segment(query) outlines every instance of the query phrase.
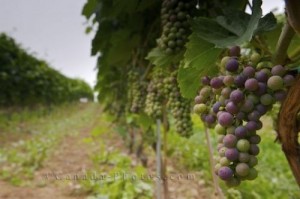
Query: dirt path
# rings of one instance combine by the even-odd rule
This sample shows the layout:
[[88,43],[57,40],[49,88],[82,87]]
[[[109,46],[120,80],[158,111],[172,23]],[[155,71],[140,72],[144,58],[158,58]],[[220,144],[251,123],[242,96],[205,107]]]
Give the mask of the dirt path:
[[[99,128],[99,118],[93,118],[93,122],[89,122],[90,126],[84,128],[79,131],[79,133],[72,134],[68,134],[64,137],[44,163],[44,167],[35,172],[34,177],[29,186],[21,187],[14,186],[7,182],[0,180],[0,199],[83,199],[87,198],[88,194],[82,190],[76,177],[80,177],[86,174],[86,171],[93,169],[93,164],[91,159],[89,156],[99,150],[99,146],[91,144],[87,144],[82,140],[91,138],[91,133],[94,128],[98,126]],[[173,180],[169,181],[170,199],[208,199],[212,198],[211,190],[204,186],[204,181],[197,179],[199,180]],[[101,142],[105,143],[107,149],[112,148],[116,149],[122,153],[128,155],[128,150],[120,136],[110,129],[109,132],[101,135],[97,139],[103,140]],[[150,153],[148,159],[149,159],[148,170],[151,174],[155,173],[155,155]],[[175,175],[183,173],[175,169],[176,164],[169,159],[169,167],[173,171],[169,173]],[[132,164],[136,165],[138,161],[135,155],[131,153]],[[155,188],[155,182],[153,182],[153,188]],[[188,173],[197,175],[197,173]]]
[[84,145],[82,141],[84,138],[89,136],[89,133],[92,127],[84,129],[77,135],[68,135],[64,137],[60,145],[48,159],[44,164],[44,168],[40,169],[39,171],[35,172],[35,176],[30,187],[17,187],[13,186],[6,182],[0,181],[0,199],[5,199],[71,199],[69,198],[78,199],[85,198],[83,194],[76,192],[78,186],[76,182],[77,181],[65,179],[69,176],[75,176],[75,175],[85,171],[87,168],[91,167],[92,163],[88,157],[89,151]]

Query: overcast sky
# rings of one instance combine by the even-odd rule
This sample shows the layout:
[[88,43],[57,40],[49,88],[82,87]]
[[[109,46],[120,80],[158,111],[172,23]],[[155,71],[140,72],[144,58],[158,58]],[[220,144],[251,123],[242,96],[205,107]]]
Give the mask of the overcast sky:
[[[91,41],[93,34],[85,35],[85,19],[81,14],[82,7],[87,0],[0,0],[0,32],[5,32],[12,36],[19,43],[31,53],[35,53],[38,57],[46,60],[53,67],[70,77],[79,77],[87,81],[90,85],[94,85],[96,80],[96,73],[95,68],[96,62],[96,58],[90,56]],[[263,9],[265,14],[276,7],[281,8],[278,10],[282,13],[284,0],[264,0]]]

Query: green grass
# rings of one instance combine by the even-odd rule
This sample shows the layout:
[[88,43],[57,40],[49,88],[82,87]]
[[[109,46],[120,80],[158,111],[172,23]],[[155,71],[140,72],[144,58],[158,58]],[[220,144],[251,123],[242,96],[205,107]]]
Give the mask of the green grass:
[[[60,142],[63,137],[68,134],[75,134],[79,132],[81,128],[86,127],[94,116],[97,109],[97,104],[91,104],[85,105],[81,104],[71,104],[55,107],[50,111],[42,116],[40,114],[45,111],[43,108],[30,112],[28,109],[17,113],[3,113],[2,111],[1,120],[6,124],[1,127],[6,131],[1,130],[2,137],[7,139],[2,139],[4,147],[0,148],[0,178],[8,181],[15,185],[24,185],[30,182],[34,175],[34,171],[42,167],[44,162],[52,151]],[[10,117],[5,117],[2,115],[7,115],[10,114]],[[25,128],[19,128],[20,125]]]

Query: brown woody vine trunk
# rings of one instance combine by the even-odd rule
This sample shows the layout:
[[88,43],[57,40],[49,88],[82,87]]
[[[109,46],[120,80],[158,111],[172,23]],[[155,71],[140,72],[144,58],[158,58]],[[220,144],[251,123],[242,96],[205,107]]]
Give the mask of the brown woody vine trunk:
[[282,104],[278,119],[278,137],[282,145],[282,149],[288,161],[294,176],[300,188],[300,148],[299,144],[298,139],[299,128],[297,120],[297,115],[300,109],[300,77],[299,75],[294,85],[289,89],[288,94],[285,100]]

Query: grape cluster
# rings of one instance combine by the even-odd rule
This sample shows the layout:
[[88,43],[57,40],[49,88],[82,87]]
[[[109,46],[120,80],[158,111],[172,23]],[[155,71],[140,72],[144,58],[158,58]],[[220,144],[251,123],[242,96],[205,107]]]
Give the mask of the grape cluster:
[[164,77],[163,72],[160,68],[159,70],[155,71],[154,72],[151,80],[149,84],[148,83],[146,100],[145,111],[146,113],[153,118],[157,119],[161,119],[162,117],[162,112],[164,97],[164,87],[163,83]]
[[176,132],[183,136],[188,137],[192,134],[192,123],[190,115],[191,111],[191,101],[182,97],[176,80],[177,73],[176,71],[171,74],[171,76],[164,79],[164,90],[165,94],[168,98],[168,106],[175,121],[175,128]]
[[223,58],[221,62],[221,68],[224,68],[224,74],[216,77],[203,77],[202,82],[203,86],[195,100],[194,111],[199,114],[202,120],[208,127],[213,128],[219,135],[218,154],[219,152],[218,162],[215,166],[215,173],[229,186],[238,186],[242,180],[254,180],[257,176],[257,170],[254,168],[258,161],[256,157],[260,151],[258,145],[261,139],[256,131],[262,128],[262,123],[260,119],[267,111],[272,109],[273,103],[280,102],[286,97],[288,87],[292,85],[295,79],[293,75],[289,74],[287,69],[283,66],[279,65],[269,68],[260,63],[260,58],[259,54],[252,55],[247,62],[244,58],[240,59],[240,47],[232,47],[229,52],[229,56]]
[[139,77],[139,73],[135,71],[131,71],[128,73],[129,83],[129,90],[128,94],[129,94],[128,98],[129,102],[129,111],[133,113],[138,113],[142,111],[144,107],[146,98],[146,91],[147,87],[146,86],[146,82],[142,81]]
[[195,8],[196,4],[195,0],[163,0],[161,11],[161,18],[163,29],[161,37],[158,41],[158,46],[168,54],[172,54],[179,51],[183,49],[184,45],[185,44],[190,33],[190,26],[188,20],[191,14]]

